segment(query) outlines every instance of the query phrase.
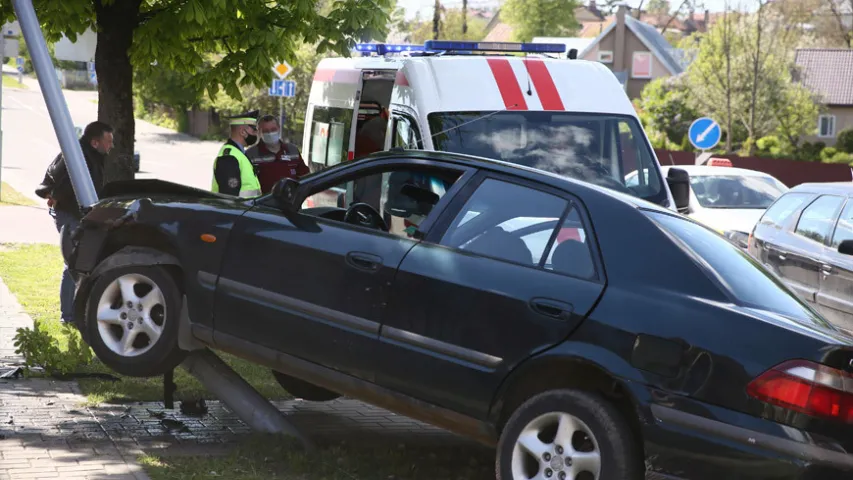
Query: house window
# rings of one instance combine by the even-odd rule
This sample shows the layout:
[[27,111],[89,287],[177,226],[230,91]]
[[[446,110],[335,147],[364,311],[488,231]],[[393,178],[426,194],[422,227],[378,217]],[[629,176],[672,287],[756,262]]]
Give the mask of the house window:
[[600,51],[598,54],[598,61],[602,63],[608,64],[613,62],[613,52],[611,51]]
[[652,56],[650,52],[634,52],[632,59],[632,78],[651,78],[652,74]]
[[820,115],[818,122],[818,133],[819,137],[827,138],[831,138],[835,137],[835,123],[836,117],[833,115]]

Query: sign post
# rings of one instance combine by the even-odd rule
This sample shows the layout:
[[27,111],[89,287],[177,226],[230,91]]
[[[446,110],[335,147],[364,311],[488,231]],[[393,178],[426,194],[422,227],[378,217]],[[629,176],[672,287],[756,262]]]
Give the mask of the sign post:
[[283,133],[284,127],[284,116],[283,97],[293,97],[295,94],[295,82],[285,81],[286,77],[292,72],[292,67],[285,61],[279,61],[274,64],[272,68],[279,80],[273,80],[273,85],[270,90],[270,96],[279,96],[279,119],[280,129]]
[[715,147],[719,142],[721,138],[721,129],[718,123],[709,117],[702,117],[695,120],[690,126],[688,132],[688,138],[691,144],[696,148],[703,152],[696,157],[696,165],[701,165],[712,155],[705,151]]
[[24,70],[25,61],[23,57],[19,56],[17,57],[16,58],[16,64],[18,72],[18,79],[19,83],[23,83],[22,81],[22,77]]

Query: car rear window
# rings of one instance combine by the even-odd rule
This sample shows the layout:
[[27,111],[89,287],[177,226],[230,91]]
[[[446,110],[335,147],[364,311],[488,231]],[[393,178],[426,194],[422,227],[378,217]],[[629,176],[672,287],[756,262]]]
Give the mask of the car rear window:
[[[665,213],[646,211],[647,215],[700,264],[719,282],[736,303],[746,306],[778,313],[795,319],[820,321],[811,309],[802,302],[769,272],[747,254],[727,240],[709,229],[689,220]],[[824,321],[821,326],[829,327]]]

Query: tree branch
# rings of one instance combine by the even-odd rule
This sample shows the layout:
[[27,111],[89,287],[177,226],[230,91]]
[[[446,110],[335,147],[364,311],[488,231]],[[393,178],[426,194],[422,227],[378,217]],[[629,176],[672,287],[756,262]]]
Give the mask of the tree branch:
[[172,10],[176,7],[184,6],[187,2],[186,0],[182,1],[176,1],[167,5],[163,7],[154,9],[144,12],[140,12],[140,16],[139,23],[141,24],[151,20],[158,15],[162,13],[168,12]]

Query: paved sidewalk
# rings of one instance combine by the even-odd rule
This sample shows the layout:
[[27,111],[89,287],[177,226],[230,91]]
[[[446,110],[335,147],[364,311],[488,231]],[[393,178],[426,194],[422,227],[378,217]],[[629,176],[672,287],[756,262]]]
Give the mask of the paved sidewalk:
[[13,344],[15,335],[18,328],[32,328],[33,324],[32,319],[25,313],[20,305],[1,278],[0,279],[0,364],[17,363],[21,362],[21,357],[15,353],[15,348]]

